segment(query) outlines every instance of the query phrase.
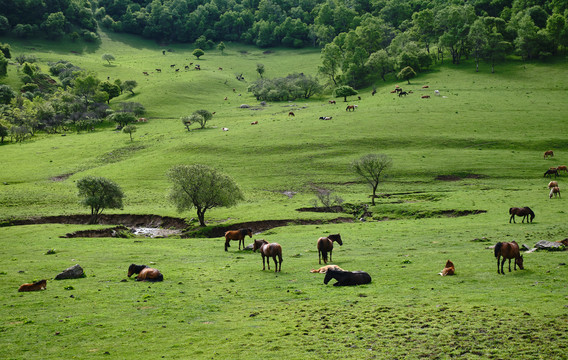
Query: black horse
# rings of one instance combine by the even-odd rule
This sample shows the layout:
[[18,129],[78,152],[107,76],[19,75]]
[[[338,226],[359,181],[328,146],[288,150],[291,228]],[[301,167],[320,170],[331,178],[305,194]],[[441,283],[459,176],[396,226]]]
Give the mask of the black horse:
[[346,271],[340,271],[328,269],[325,276],[324,280],[324,284],[328,284],[329,281],[333,278],[338,281],[332,285],[335,286],[350,286],[355,285],[366,284],[371,282],[371,276],[367,272],[361,271],[356,271],[352,272]]
[[527,222],[528,224],[529,220],[529,215],[531,224],[532,222],[535,217],[535,215],[533,211],[528,207],[518,208],[514,207],[509,209],[509,213],[511,216],[509,222],[510,223],[511,223],[511,219],[515,224],[516,222],[514,217],[517,216],[522,216],[522,222],[523,224],[526,217]]

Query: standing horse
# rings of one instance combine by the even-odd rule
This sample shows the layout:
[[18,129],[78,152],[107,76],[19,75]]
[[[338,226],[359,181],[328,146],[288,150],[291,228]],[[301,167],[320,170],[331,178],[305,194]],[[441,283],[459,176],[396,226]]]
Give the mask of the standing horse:
[[250,229],[240,229],[238,230],[233,230],[225,232],[225,240],[226,238],[225,246],[225,250],[226,252],[229,246],[230,248],[230,240],[238,240],[239,242],[239,251],[241,248],[241,243],[242,241],[243,249],[245,248],[244,240],[247,234],[248,236],[252,238],[252,230]]
[[331,269],[328,269],[325,276],[324,280],[324,284],[328,285],[328,283],[332,278],[338,281],[332,285],[335,286],[350,286],[355,285],[366,284],[371,282],[371,276],[367,273],[363,271],[356,271],[352,272],[346,271],[339,271]]
[[[268,270],[270,270],[269,257],[272,257],[274,261],[276,267],[275,272],[281,271],[282,255],[282,247],[277,243],[269,243],[263,239],[259,239],[254,241],[253,248],[253,252],[259,249],[262,257],[263,265],[263,270],[265,270],[265,257],[267,258],[266,262],[268,266]],[[280,262],[276,261],[278,256],[279,261]]]
[[548,157],[554,157],[554,154],[552,150],[547,150],[549,151],[545,151],[544,155],[544,159],[546,159]]
[[329,257],[330,263],[332,260],[333,241],[336,241],[342,247],[342,240],[340,234],[337,234],[333,234],[326,237],[320,237],[317,242],[318,256],[319,264],[321,264],[321,259],[323,256],[324,263],[327,264],[327,254],[329,251]]
[[531,224],[535,216],[534,212],[528,207],[518,208],[514,207],[509,209],[509,213],[511,216],[509,222],[510,224],[512,219],[515,224],[516,222],[514,218],[516,216],[523,216],[522,221],[523,224],[526,217],[527,221],[528,224],[529,220],[529,215]]
[[[514,241],[511,242],[498,242],[495,246],[494,250],[494,254],[497,259],[497,266],[498,274],[503,274],[504,276],[503,267],[506,259],[510,260],[509,261],[509,272],[511,272],[511,259],[515,258],[514,269],[516,271],[517,264],[522,271],[524,269],[523,264],[523,258],[520,254],[519,245]],[[500,263],[500,257],[503,257],[501,264]]]
[[136,277],[136,281],[148,281],[152,282],[163,281],[163,276],[158,269],[151,268],[144,265],[139,265],[131,264],[129,267],[127,276],[130,277],[134,274],[139,274]]
[[355,111],[355,105],[349,105],[346,107],[346,111]]

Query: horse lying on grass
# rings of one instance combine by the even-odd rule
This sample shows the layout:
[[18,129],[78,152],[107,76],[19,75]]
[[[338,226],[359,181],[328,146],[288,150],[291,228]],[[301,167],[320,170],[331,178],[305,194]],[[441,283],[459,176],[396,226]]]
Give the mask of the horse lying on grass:
[[448,259],[444,268],[444,269],[438,274],[442,276],[453,275],[455,274],[455,267],[453,263],[449,260]]
[[332,285],[335,286],[350,286],[355,285],[366,284],[371,282],[371,276],[367,273],[363,271],[356,271],[352,272],[346,271],[339,271],[331,269],[328,269],[325,276],[324,280],[324,284],[328,285],[328,283],[332,278],[338,281]]
[[139,274],[136,277],[136,281],[147,281],[154,282],[163,281],[163,276],[158,269],[151,268],[144,265],[139,265],[131,264],[129,267],[127,276],[130,277],[134,274]]
[[46,282],[48,282],[44,279],[33,283],[26,283],[21,285],[18,290],[20,292],[38,291],[47,289],[46,288]]
[[309,271],[312,273],[326,273],[328,270],[345,271],[338,266],[336,265],[327,265],[317,269],[313,269]]

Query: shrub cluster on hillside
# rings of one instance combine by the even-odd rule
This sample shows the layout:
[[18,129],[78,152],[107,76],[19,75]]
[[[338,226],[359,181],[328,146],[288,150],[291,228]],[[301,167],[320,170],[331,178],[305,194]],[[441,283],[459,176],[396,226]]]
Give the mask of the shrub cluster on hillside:
[[260,79],[254,82],[248,87],[248,91],[253,93],[257,100],[272,101],[288,101],[303,98],[307,99],[314,95],[322,93],[323,86],[319,84],[318,80],[312,76],[301,73],[302,74],[291,74],[284,78],[264,79]]

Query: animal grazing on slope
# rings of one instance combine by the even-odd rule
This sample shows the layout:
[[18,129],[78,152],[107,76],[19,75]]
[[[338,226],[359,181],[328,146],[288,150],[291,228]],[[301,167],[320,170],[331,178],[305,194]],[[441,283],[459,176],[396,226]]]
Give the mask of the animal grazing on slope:
[[522,221],[523,224],[526,217],[527,221],[528,224],[529,220],[529,215],[531,224],[535,216],[534,212],[528,207],[519,208],[515,207],[509,209],[509,213],[511,216],[509,222],[510,224],[512,219],[515,224],[516,222],[514,217],[517,216],[523,216]]
[[355,111],[356,106],[354,105],[349,105],[346,107],[346,111]]
[[[509,272],[511,272],[511,259],[515,258],[514,269],[516,271],[517,264],[522,271],[524,269],[523,262],[523,258],[520,254],[519,245],[514,241],[511,242],[499,242],[495,245],[494,250],[494,254],[497,259],[497,266],[498,274],[503,274],[504,276],[503,267],[506,259],[510,260],[509,261]],[[500,263],[500,258],[503,257],[501,264]]]
[[20,292],[38,291],[47,289],[46,288],[46,284],[47,280],[44,279],[33,283],[26,283],[21,285],[18,290]]
[[405,91],[401,91],[398,96],[399,96],[399,97],[408,95],[409,94]]
[[428,88],[430,87],[428,85],[425,85],[421,87],[425,89]]
[[554,186],[556,187],[551,188],[549,195],[550,198],[558,196],[558,197],[562,197],[560,195],[560,191],[558,186]]
[[455,274],[455,267],[453,263],[449,260],[447,260],[444,269],[438,274],[442,276],[453,275]]
[[436,96],[439,96],[440,94],[439,90],[435,90],[434,92]]
[[546,159],[548,157],[554,157],[554,152],[551,150],[547,150],[549,151],[545,151],[544,155],[544,159]]
[[219,67],[218,70],[222,71],[224,69],[221,67]]
[[223,127],[225,128],[222,128],[223,131],[229,131],[229,128]]
[[245,248],[244,240],[246,236],[247,235],[252,238],[252,231],[250,228],[244,229],[245,228],[237,230],[232,230],[225,232],[225,250],[226,252],[229,246],[230,248],[230,241],[233,240],[238,240],[239,242],[239,250],[241,250],[241,243],[242,241],[243,249]]
[[185,65],[184,68],[185,70],[189,70],[189,66],[187,65]]
[[568,173],[568,167],[565,165],[561,165],[557,167],[557,170],[560,171],[564,171]]
[[251,122],[251,125],[255,125],[258,124],[258,121],[253,121],[255,122]]
[[136,277],[136,281],[148,281],[152,282],[163,281],[163,276],[159,270],[149,267],[145,265],[141,265],[131,264],[128,270],[127,276],[130,277],[134,274],[138,274]]
[[272,257],[274,261],[275,265],[275,272],[281,271],[282,257],[282,248],[280,244],[276,243],[269,243],[263,239],[259,239],[254,241],[253,248],[253,252],[259,250],[261,254],[263,263],[263,270],[265,270],[265,257],[268,266],[268,270],[270,270],[270,263],[269,258]]
[[329,260],[332,261],[333,241],[337,242],[342,247],[342,240],[340,234],[332,234],[326,237],[320,237],[317,242],[318,256],[319,264],[321,264],[321,258],[323,258],[325,264],[327,264],[327,254],[329,251]]
[[550,181],[548,185],[549,190],[550,189],[554,187],[557,187],[558,186],[558,182],[556,181]]
[[355,285],[366,284],[371,282],[371,276],[367,272],[361,271],[356,271],[352,272],[346,271],[340,271],[329,269],[326,273],[324,280],[324,284],[328,285],[328,283],[332,278],[338,281],[332,285],[335,286],[350,286]]
[[546,170],[543,177],[549,176],[550,178],[553,173],[555,176],[555,177],[559,176],[558,171],[556,168],[552,168],[547,170]]
[[421,96],[422,99],[426,99],[430,98],[430,95],[425,95]]
[[173,64],[169,66],[171,67],[172,68],[173,68],[177,65]]
[[290,111],[288,115],[289,116],[295,116],[294,112]]
[[158,72],[161,72],[161,69],[156,68],[155,70]]
[[328,100],[329,104],[336,104],[336,101],[334,100],[329,100],[329,102]]
[[148,72],[143,72],[144,75],[149,75]]
[[313,269],[309,271],[312,273],[325,273],[329,270],[345,271],[338,266],[336,265],[326,265],[322,267],[321,267],[318,269]]

